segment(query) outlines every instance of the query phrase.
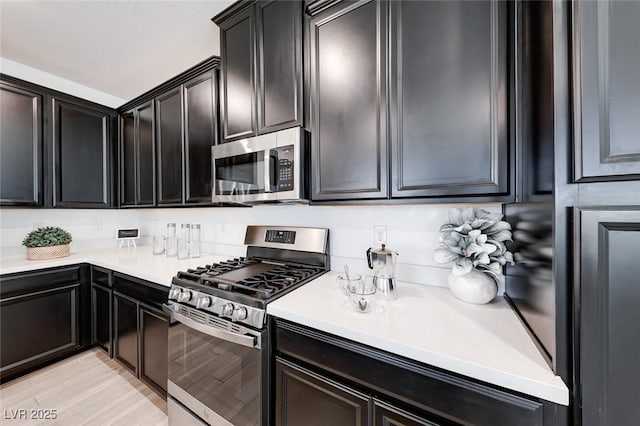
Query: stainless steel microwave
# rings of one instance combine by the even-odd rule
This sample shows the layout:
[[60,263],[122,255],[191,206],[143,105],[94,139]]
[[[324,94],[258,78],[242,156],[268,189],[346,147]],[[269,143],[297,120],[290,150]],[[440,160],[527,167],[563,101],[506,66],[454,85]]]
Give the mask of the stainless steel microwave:
[[267,134],[212,146],[213,176],[212,202],[249,203],[279,201],[304,201],[305,195],[305,131],[300,126]]

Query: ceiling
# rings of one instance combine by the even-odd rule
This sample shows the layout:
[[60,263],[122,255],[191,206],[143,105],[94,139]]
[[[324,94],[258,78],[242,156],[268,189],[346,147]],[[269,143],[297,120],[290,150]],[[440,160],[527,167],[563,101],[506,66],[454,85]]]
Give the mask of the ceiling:
[[128,101],[171,78],[212,55],[219,55],[219,30],[210,18],[234,2],[229,0],[198,1],[186,0],[83,0],[52,1],[40,0],[0,0],[0,56]]

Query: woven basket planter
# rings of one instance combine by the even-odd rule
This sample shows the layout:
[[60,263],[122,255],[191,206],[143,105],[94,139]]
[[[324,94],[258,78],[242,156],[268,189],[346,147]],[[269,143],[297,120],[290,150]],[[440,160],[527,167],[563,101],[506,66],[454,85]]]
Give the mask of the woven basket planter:
[[27,247],[27,260],[41,260],[57,258],[65,257],[70,255],[70,244],[65,244],[67,245],[62,245],[46,247]]

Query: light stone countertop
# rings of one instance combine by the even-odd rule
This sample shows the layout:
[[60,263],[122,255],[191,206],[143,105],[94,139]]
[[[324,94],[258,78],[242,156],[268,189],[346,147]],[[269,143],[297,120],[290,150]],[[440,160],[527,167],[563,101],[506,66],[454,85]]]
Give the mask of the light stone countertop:
[[560,377],[554,374],[536,347],[515,313],[501,296],[488,305],[470,305],[457,300],[447,288],[398,282],[398,299],[391,302],[377,301],[370,313],[358,313],[353,310],[348,299],[336,286],[336,272],[329,272],[321,277],[268,304],[267,311],[271,315],[459,374],[563,405],[568,405],[569,397],[568,389]]
[[7,257],[0,259],[0,275],[83,263],[87,263],[116,271],[128,275],[169,287],[174,276],[179,271],[229,259],[229,256],[203,254],[200,258],[178,260],[176,257],[167,257],[163,255],[153,255],[151,246],[140,246],[136,248],[111,248],[91,249],[74,252],[73,247],[70,257],[38,261],[30,261],[23,257]]
[[[364,314],[353,311],[346,296],[336,286],[336,272],[330,272],[268,304],[267,312],[275,316],[456,373],[563,405],[568,405],[568,389],[561,379],[552,372],[516,315],[503,298],[499,297],[488,305],[470,305],[459,301],[445,288],[402,282],[398,283],[399,298],[392,302],[377,301],[372,312]],[[204,254],[201,258],[179,260],[162,255],[154,256],[150,246],[141,246],[135,249],[115,248],[90,249],[74,252],[68,257],[41,261],[30,261],[23,257],[5,257],[0,260],[0,275],[15,273],[82,263],[88,263],[169,287],[173,276],[180,270],[226,260],[231,256]]]

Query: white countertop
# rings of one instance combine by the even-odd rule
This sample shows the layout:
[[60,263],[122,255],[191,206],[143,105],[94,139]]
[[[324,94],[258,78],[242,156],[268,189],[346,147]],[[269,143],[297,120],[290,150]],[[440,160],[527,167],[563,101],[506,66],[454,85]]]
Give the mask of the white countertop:
[[36,261],[27,260],[26,257],[3,257],[0,261],[0,275],[83,263],[88,263],[169,287],[172,279],[178,271],[228,259],[230,256],[210,255],[205,254],[199,258],[179,260],[175,257],[167,257],[163,255],[153,255],[151,246],[140,246],[136,248],[125,248],[121,249],[113,248],[91,249],[74,252],[73,248],[70,256],[56,259]]
[[[353,311],[346,296],[341,293],[336,284],[337,273],[331,272],[268,304],[269,314],[447,370],[563,405],[568,405],[568,389],[559,377],[554,375],[515,314],[505,301],[500,297],[488,305],[469,305],[459,301],[445,288],[399,282],[398,286],[399,298],[392,302],[378,302],[371,313],[362,314]],[[170,287],[172,277],[180,270],[229,259],[229,256],[205,255],[199,258],[180,260],[152,254],[151,246],[141,246],[135,249],[102,248],[74,252],[68,257],[42,261],[29,261],[24,256],[0,258],[0,275],[84,263],[88,263]]]
[[392,302],[377,301],[371,313],[357,313],[351,309],[348,298],[336,286],[336,272],[331,272],[268,304],[267,310],[269,314],[453,372],[567,406],[569,399],[568,389],[561,379],[552,372],[515,314],[504,299],[499,297],[488,305],[470,305],[459,301],[445,288],[399,282],[398,287],[398,299]]

